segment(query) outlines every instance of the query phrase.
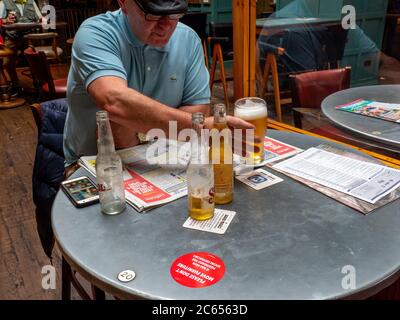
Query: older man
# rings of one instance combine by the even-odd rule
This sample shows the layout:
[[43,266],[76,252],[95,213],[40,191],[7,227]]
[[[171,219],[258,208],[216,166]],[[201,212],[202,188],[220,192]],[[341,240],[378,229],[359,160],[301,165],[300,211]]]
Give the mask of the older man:
[[[193,30],[177,21],[187,11],[187,0],[119,0],[120,10],[96,16],[85,21],[77,32],[72,50],[72,63],[68,79],[68,90],[67,94],[69,107],[64,134],[64,150],[67,166],[73,165],[81,155],[97,154],[95,112],[101,109],[107,110],[110,115],[116,148],[132,146],[138,143],[137,132],[146,132],[153,128],[160,128],[167,133],[169,121],[177,120],[178,130],[191,127],[191,113],[200,111],[208,114],[210,98],[209,83],[209,75],[204,63],[204,58],[200,40]],[[228,121],[232,127],[245,128],[253,127],[240,119],[230,117]],[[207,125],[212,126],[212,118],[207,118]]]
[[[3,24],[35,22],[39,22],[42,18],[42,15],[37,5],[34,0],[2,0],[0,3],[0,16],[2,19]],[[13,51],[15,55],[4,59],[4,65],[11,80],[14,92],[18,89],[19,85],[18,77],[16,71],[16,61],[18,49],[23,50],[23,37],[24,33],[17,31],[6,31],[5,45]]]

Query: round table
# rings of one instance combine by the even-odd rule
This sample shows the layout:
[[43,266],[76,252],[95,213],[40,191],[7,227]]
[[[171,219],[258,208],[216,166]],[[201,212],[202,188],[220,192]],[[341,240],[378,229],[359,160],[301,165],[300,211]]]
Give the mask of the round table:
[[337,110],[335,107],[359,99],[363,99],[389,103],[400,103],[400,85],[378,85],[376,86],[366,86],[353,88],[337,92],[324,99],[321,106],[322,111],[325,116],[336,125],[341,128],[351,132],[363,138],[375,141],[395,151],[400,151],[400,124],[384,120],[343,111]]
[[[256,191],[235,179],[235,202],[219,208],[236,211],[236,215],[225,234],[221,235],[189,229],[181,227],[187,218],[187,201],[186,197],[145,213],[139,213],[129,206],[123,213],[112,217],[101,214],[99,204],[77,210],[61,191],[57,194],[52,211],[52,223],[56,239],[64,257],[71,266],[96,286],[120,298],[179,299],[315,299],[364,298],[372,295],[394,282],[399,277],[400,259],[400,200],[396,200],[368,215],[363,215],[308,187],[272,170],[267,169],[285,180],[260,191]],[[170,268],[175,259],[189,252],[209,252],[223,260],[226,268],[224,277],[212,286],[195,289],[183,286],[174,281],[170,274]],[[268,136],[304,149],[324,143],[333,144],[324,140],[299,134],[269,130]],[[354,268],[356,279],[355,290],[341,287],[349,268]],[[137,277],[129,283],[120,282],[117,277],[120,272],[127,269],[133,270]],[[74,176],[86,174],[81,168]]]

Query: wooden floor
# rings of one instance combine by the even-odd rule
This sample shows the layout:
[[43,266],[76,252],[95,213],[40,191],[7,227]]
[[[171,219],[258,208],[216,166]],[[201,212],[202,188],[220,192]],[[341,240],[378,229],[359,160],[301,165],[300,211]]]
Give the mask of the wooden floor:
[[[28,106],[5,110],[0,110],[0,209],[0,243],[1,249],[0,272],[0,299],[59,299],[59,290],[46,291],[42,289],[41,284],[42,277],[41,272],[43,266],[51,263],[44,254],[37,234],[34,213],[34,206],[32,200],[31,180],[36,144],[37,130]],[[55,255],[54,263],[57,267],[60,262],[59,255]],[[57,284],[60,279],[58,271]]]
[[[37,233],[32,194],[31,180],[37,139],[37,129],[28,105],[16,108],[0,110],[0,299],[61,299],[61,262],[60,255],[57,249],[53,253],[53,264],[56,269],[56,290],[43,290],[42,285],[42,268],[51,262],[44,253]],[[31,80],[20,73],[19,75],[23,88],[31,87]],[[55,68],[56,78],[66,76],[68,70],[64,67]],[[72,298],[78,300],[78,296],[73,289]],[[33,100],[32,96],[27,95],[27,100]]]

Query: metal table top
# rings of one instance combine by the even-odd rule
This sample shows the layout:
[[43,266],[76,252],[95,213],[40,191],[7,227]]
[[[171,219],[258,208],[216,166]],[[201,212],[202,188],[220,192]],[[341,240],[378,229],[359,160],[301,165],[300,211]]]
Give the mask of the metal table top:
[[322,111],[325,116],[336,125],[341,128],[351,132],[363,138],[375,141],[396,151],[400,151],[400,124],[384,120],[343,111],[336,110],[335,107],[358,99],[363,99],[389,103],[400,103],[400,85],[378,85],[376,86],[366,86],[353,88],[337,92],[324,99],[321,106]]
[[[363,298],[374,294],[398,278],[400,267],[400,200],[395,201],[366,216],[273,170],[267,169],[285,180],[261,191],[255,191],[235,179],[235,201],[231,204],[219,207],[237,212],[226,233],[222,235],[188,229],[181,227],[187,218],[187,201],[186,197],[146,213],[138,213],[130,207],[118,216],[106,216],[101,214],[99,204],[77,210],[60,190],[57,196],[52,209],[52,222],[57,242],[67,261],[86,278],[101,288],[121,298],[140,297],[154,299],[306,299]],[[223,259],[226,269],[224,277],[214,285],[198,289],[189,288],[176,283],[170,275],[170,267],[175,259],[188,253],[200,251],[208,252]],[[323,140],[299,134],[270,130],[267,135],[303,149],[322,144],[333,144]],[[348,289],[341,287],[345,274],[341,272],[351,265],[356,273],[356,289]],[[136,271],[136,278],[130,283],[120,283],[116,276],[125,269]],[[87,173],[81,168],[74,176]]]

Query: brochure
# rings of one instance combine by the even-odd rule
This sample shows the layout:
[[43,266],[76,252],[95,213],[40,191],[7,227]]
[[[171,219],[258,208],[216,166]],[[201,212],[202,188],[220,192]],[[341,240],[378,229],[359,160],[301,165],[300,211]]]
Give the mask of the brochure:
[[336,107],[336,109],[349,112],[377,118],[398,123],[400,123],[400,104],[395,104],[378,102],[369,100],[359,99],[354,101],[347,104],[341,105]]

